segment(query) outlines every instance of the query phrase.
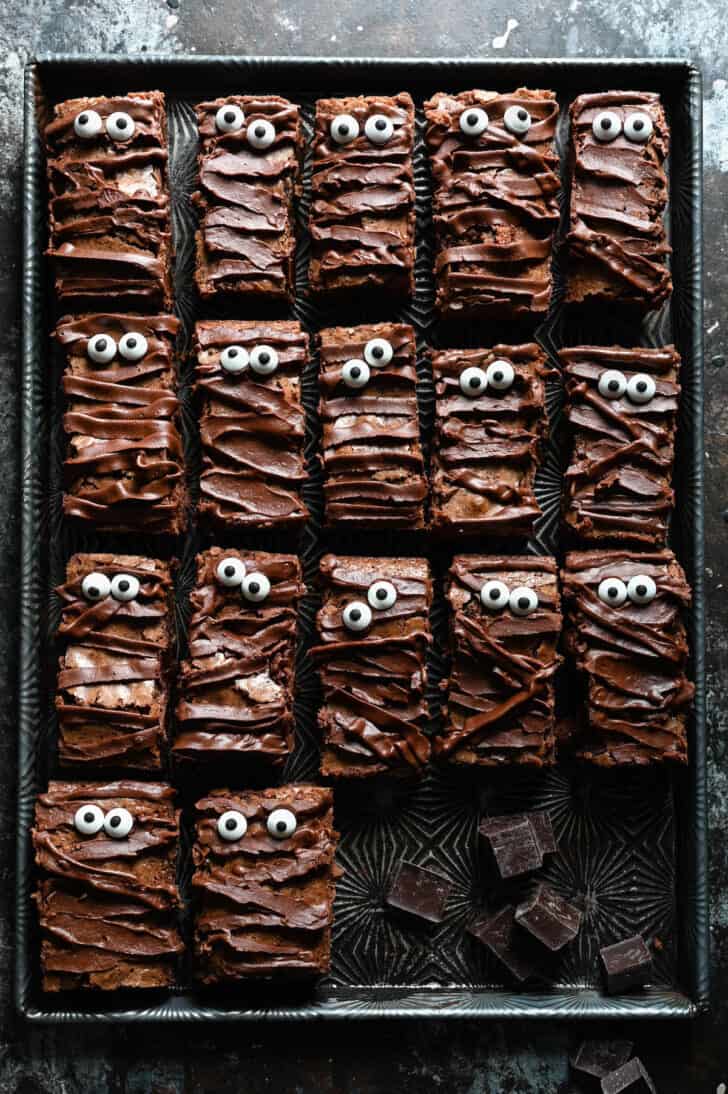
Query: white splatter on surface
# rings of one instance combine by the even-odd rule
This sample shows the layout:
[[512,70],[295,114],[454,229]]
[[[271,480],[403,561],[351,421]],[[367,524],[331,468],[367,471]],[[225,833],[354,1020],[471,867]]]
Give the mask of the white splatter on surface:
[[492,43],[492,47],[495,49],[504,49],[512,32],[518,28],[519,24],[518,20],[508,17],[506,29],[504,33],[493,38]]

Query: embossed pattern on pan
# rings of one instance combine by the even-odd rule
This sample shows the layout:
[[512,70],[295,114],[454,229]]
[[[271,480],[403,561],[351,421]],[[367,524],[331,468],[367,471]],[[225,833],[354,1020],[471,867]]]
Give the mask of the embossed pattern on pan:
[[[18,832],[16,1000],[23,1013],[37,1021],[201,1020],[408,1016],[687,1016],[707,1002],[705,779],[702,642],[702,383],[700,269],[700,79],[687,62],[455,61],[302,61],[201,58],[189,59],[47,58],[28,68],[26,89],[25,242],[23,400],[23,569]],[[663,308],[624,344],[659,345],[674,339],[684,360],[677,460],[677,509],[670,539],[696,592],[689,620],[696,701],[690,736],[692,766],[681,773],[585,772],[563,765],[546,772],[468,772],[436,767],[417,785],[338,788],[335,818],[342,834],[332,973],[311,995],[195,992],[184,984],[174,992],[100,1000],[90,996],[48,1000],[39,992],[38,939],[29,897],[35,880],[27,834],[35,795],[54,771],[55,725],[52,706],[59,604],[50,591],[62,578],[66,560],[75,551],[128,550],[128,539],[71,527],[61,520],[61,465],[64,448],[58,387],[61,360],[48,361],[48,269],[41,257],[46,237],[45,169],[36,127],[54,101],[77,94],[159,87],[168,94],[173,225],[177,255],[176,293],[186,352],[194,319],[215,314],[199,305],[192,292],[195,217],[191,205],[197,143],[192,105],[199,86],[209,96],[242,90],[280,92],[300,104],[308,137],[314,101],[319,95],[411,92],[418,106],[434,91],[477,87],[505,90],[524,84],[555,89],[562,111],[558,142],[563,168],[565,106],[581,91],[634,86],[662,93],[673,131],[671,224],[675,289],[672,313]],[[464,929],[482,908],[496,909],[499,895],[486,882],[477,844],[477,817],[532,808],[548,808],[564,852],[547,866],[545,876],[558,893],[583,905],[586,924],[577,942],[564,950],[549,990],[516,993],[504,984],[495,965]],[[414,166],[417,203],[416,292],[400,310],[312,306],[304,297],[308,252],[306,229],[311,161],[304,165],[304,192],[298,213],[297,298],[292,314],[309,329],[390,319],[414,325],[420,348],[516,342],[535,335],[553,361],[558,345],[627,338],[607,314],[603,331],[584,331],[560,308],[564,282],[560,254],[555,255],[555,303],[537,332],[464,326],[455,332],[434,322],[429,187],[420,108]],[[451,556],[445,547],[432,548],[423,533],[385,533],[374,542],[322,529],[315,358],[303,379],[310,478],[304,497],[312,515],[298,546],[309,583],[323,550],[367,554],[428,554],[438,585],[432,621],[437,644],[431,657],[431,730],[438,727],[437,681],[448,669],[442,646],[447,627],[441,581]],[[383,907],[389,881],[403,856],[445,875],[453,887],[443,923],[424,931],[400,925]],[[559,526],[559,498],[564,456],[559,385],[551,384],[547,395],[552,435],[535,486],[542,512],[532,541],[498,545],[497,550],[563,555]],[[605,998],[598,991],[597,948],[637,932],[660,941],[654,988],[632,996]],[[311,592],[303,602],[298,661],[297,747],[278,780],[316,777],[318,684],[304,654],[312,639],[317,596]],[[134,537],[134,552],[162,558],[179,557],[178,643],[182,652],[195,553],[224,538],[194,528],[180,541]],[[183,355],[181,403],[185,452],[194,501],[201,459],[190,393],[190,359]],[[428,365],[420,352],[418,379],[425,458],[432,435],[434,394]],[[263,533],[243,540],[251,548],[291,550],[291,539]],[[192,785],[179,784],[187,822],[204,786],[201,774]],[[183,831],[179,884],[188,892],[190,831]],[[474,550],[496,552],[496,545],[479,541]],[[257,318],[246,306],[239,318]]]

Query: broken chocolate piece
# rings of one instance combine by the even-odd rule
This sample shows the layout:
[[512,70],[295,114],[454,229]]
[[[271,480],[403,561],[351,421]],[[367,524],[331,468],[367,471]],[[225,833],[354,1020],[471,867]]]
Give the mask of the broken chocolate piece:
[[467,928],[468,932],[488,949],[496,957],[515,980],[521,983],[533,978],[537,972],[537,967],[527,955],[519,950],[514,939],[514,921],[515,909],[509,904],[491,917],[484,916],[478,919]]
[[606,989],[609,994],[616,994],[646,984],[650,979],[652,972],[652,955],[641,935],[633,937],[600,949],[600,957],[606,980]]
[[602,1079],[601,1088],[602,1094],[657,1094],[656,1087],[639,1059],[636,1057]]
[[431,923],[441,923],[444,917],[444,909],[452,887],[449,881],[433,871],[409,862],[403,862],[387,894],[386,902],[390,907]]
[[505,879],[522,875],[539,868],[543,865],[543,854],[534,829],[528,816],[524,815],[485,818],[480,824],[479,831],[490,849],[501,878]]
[[633,1042],[618,1040],[586,1040],[581,1043],[576,1053],[570,1060],[572,1070],[585,1090],[601,1092],[601,1079],[620,1068],[630,1059],[633,1049]]
[[579,931],[582,915],[581,911],[566,901],[546,885],[539,885],[531,898],[517,907],[515,915],[516,922],[552,952],[558,951],[575,938]]
[[557,853],[558,847],[549,813],[545,811],[527,813],[526,815],[535,833],[536,838],[541,850],[542,855],[552,854]]

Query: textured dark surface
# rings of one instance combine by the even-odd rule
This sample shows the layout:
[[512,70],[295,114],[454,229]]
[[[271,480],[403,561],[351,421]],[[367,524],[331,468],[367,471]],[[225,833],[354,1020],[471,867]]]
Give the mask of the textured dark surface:
[[[287,1030],[287,1052],[281,1050],[281,1031],[255,1030],[241,1052],[237,1031],[188,1035],[183,1055],[178,1034],[105,1032],[30,1035],[10,1020],[0,1070],[2,1089],[26,1091],[119,1091],[238,1090],[267,1088],[356,1092],[423,1087],[452,1091],[551,1092],[565,1076],[570,1031],[562,1025],[509,1028],[464,1024],[410,1028],[381,1025],[351,1034]],[[494,36],[505,31],[507,17],[486,6],[421,4],[373,5],[365,25],[355,6],[341,3],[334,14],[323,4],[261,6],[258,12],[242,12],[232,3],[172,10],[153,0],[121,13],[110,5],[64,13],[61,2],[16,9],[16,20],[6,18],[0,40],[10,54],[6,80],[3,211],[7,277],[0,300],[7,313],[3,443],[8,487],[3,500],[14,519],[13,470],[17,448],[12,399],[16,260],[18,112],[21,62],[29,49],[128,49],[221,51],[461,54],[469,51],[500,56]],[[724,427],[726,385],[716,313],[723,293],[725,238],[721,215],[726,200],[728,155],[726,83],[717,67],[726,47],[714,3],[669,5],[661,0],[649,17],[629,2],[605,7],[575,0],[568,13],[545,6],[533,17],[527,4],[514,4],[513,18],[520,21],[508,44],[511,54],[620,53],[691,53],[697,60],[702,50],[707,92],[708,332],[708,565],[711,722],[714,730],[712,780],[714,825],[723,820],[722,730],[725,720],[717,689],[725,662],[722,554],[722,455],[717,449]],[[663,1091],[715,1091],[726,1075],[719,1011],[679,1039],[674,1028],[634,1028],[641,1054]],[[725,978],[720,961],[727,907],[719,900],[725,855],[721,831],[713,837],[714,928],[717,962],[714,989],[719,1002]],[[11,705],[15,644],[12,629],[7,642],[3,763],[10,791],[14,725]],[[8,598],[11,627],[17,577],[16,523],[2,520],[5,561],[1,590]],[[5,794],[3,844],[6,854],[12,842],[12,793]],[[3,952],[9,964],[12,935],[3,936]],[[3,862],[9,880],[9,855]]]

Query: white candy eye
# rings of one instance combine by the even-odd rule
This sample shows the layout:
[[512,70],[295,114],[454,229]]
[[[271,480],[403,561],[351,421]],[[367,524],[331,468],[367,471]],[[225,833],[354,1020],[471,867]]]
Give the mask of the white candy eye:
[[87,344],[87,352],[90,359],[96,363],[103,364],[110,362],[116,354],[117,350],[117,346],[115,340],[108,335],[98,334],[90,338]]
[[280,840],[288,838],[294,834],[297,828],[297,820],[294,814],[289,810],[284,808],[280,808],[273,811],[269,816],[267,820],[267,829],[270,836]]
[[649,374],[636,374],[628,380],[626,387],[627,395],[630,401],[636,404],[644,404],[649,402],[654,396],[656,392],[656,385],[654,380]]
[[259,603],[263,601],[268,597],[271,588],[269,580],[265,574],[258,572],[252,572],[243,578],[241,587],[243,596],[247,600],[254,603]]
[[475,137],[480,135],[488,128],[489,122],[488,115],[483,109],[470,107],[461,113],[459,119],[459,125],[461,130],[466,136]]
[[127,140],[131,138],[135,131],[135,123],[132,117],[127,113],[122,111],[113,113],[107,118],[106,125],[106,130],[109,136],[114,140]]
[[610,142],[617,138],[621,132],[622,126],[621,119],[616,113],[607,110],[599,112],[593,120],[592,127],[593,134],[596,139],[602,142]]
[[653,125],[651,117],[647,113],[639,111],[629,115],[625,120],[624,127],[624,132],[625,136],[629,141],[637,143],[646,143],[649,139],[653,132]]
[[497,580],[489,580],[483,585],[480,591],[480,598],[483,605],[486,609],[493,612],[502,610],[508,605],[510,593],[508,587],[504,582]]
[[365,135],[371,142],[378,145],[382,145],[388,142],[391,138],[394,132],[394,128],[391,120],[384,115],[380,114],[375,114],[368,118],[365,124]]
[[346,386],[356,389],[364,387],[368,382],[370,378],[370,370],[368,365],[363,360],[353,359],[345,363],[342,369],[342,379]]
[[375,338],[369,340],[366,344],[364,350],[364,360],[372,367],[383,367],[389,364],[393,357],[393,348],[390,342],[383,338]]
[[485,392],[488,386],[488,380],[486,371],[478,367],[472,366],[467,368],[460,374],[459,381],[460,387],[463,394],[471,398],[477,398]]
[[232,104],[226,104],[219,108],[215,117],[215,125],[219,132],[224,133],[229,133],[236,132],[242,129],[245,121],[244,112],[239,106]]
[[228,587],[235,587],[241,585],[246,573],[246,567],[242,561],[234,557],[222,558],[216,569],[216,576],[221,585]]
[[249,144],[254,148],[258,150],[263,150],[271,146],[275,140],[276,135],[276,131],[272,123],[267,120],[260,119],[253,122],[249,122],[247,130],[247,139]]
[[525,586],[515,588],[510,592],[509,599],[509,604],[511,612],[515,615],[520,616],[527,616],[536,610],[538,606],[538,596],[534,589]]
[[104,818],[104,829],[107,834],[113,838],[118,839],[125,838],[129,834],[133,827],[134,822],[131,813],[126,809],[122,807],[111,809]]
[[508,390],[514,382],[515,374],[513,367],[508,361],[502,360],[496,360],[489,365],[486,374],[488,387],[500,391]]
[[375,609],[381,610],[385,610],[393,607],[397,599],[397,592],[395,586],[390,582],[383,580],[373,583],[369,588],[367,594],[367,599],[370,606]]
[[74,120],[74,130],[77,136],[83,139],[91,139],[97,136],[103,130],[103,123],[101,117],[96,111],[90,110],[86,110],[76,116]]
[[348,630],[355,632],[360,632],[365,630],[370,626],[372,618],[372,613],[368,604],[362,601],[353,601],[345,607],[342,618],[345,626]]
[[355,118],[348,114],[340,114],[335,117],[331,123],[330,128],[330,133],[333,140],[340,145],[344,145],[349,143],[358,137],[360,130],[359,124]]
[[125,602],[133,600],[138,596],[140,588],[140,584],[138,580],[134,575],[128,574],[116,574],[111,582],[111,594],[114,599],[118,601]]
[[656,585],[653,579],[649,575],[639,574],[634,576],[628,581],[626,590],[628,598],[634,603],[640,605],[649,603],[655,598],[657,591]]
[[598,388],[599,392],[603,397],[614,400],[621,398],[627,390],[627,380],[623,373],[617,370],[607,370],[600,375],[598,383]]
[[238,374],[245,370],[249,364],[249,354],[243,347],[234,345],[225,348],[220,355],[220,366],[227,372],[231,374]]
[[76,811],[74,818],[74,826],[79,833],[86,835],[94,835],[100,831],[104,825],[104,813],[97,805],[91,804],[82,806]]
[[144,335],[136,332],[128,332],[120,339],[118,347],[120,355],[127,360],[134,362],[139,360],[144,357],[148,349],[148,342]]
[[247,821],[244,815],[238,811],[234,810],[229,810],[224,813],[218,818],[217,825],[217,832],[221,839],[230,842],[239,840],[247,833]]
[[506,111],[504,115],[504,125],[507,130],[515,135],[522,136],[528,133],[532,123],[531,115],[525,108],[517,106],[511,106]]
[[258,345],[251,351],[249,359],[250,367],[256,374],[266,376],[275,372],[278,366],[279,360],[278,353],[273,347],[266,345]]
[[99,601],[107,597],[111,591],[111,583],[105,575],[97,572],[93,572],[84,576],[81,587],[84,598],[92,602]]
[[627,588],[624,582],[617,578],[605,578],[599,584],[597,592],[599,599],[604,603],[614,607],[619,607],[627,600]]

